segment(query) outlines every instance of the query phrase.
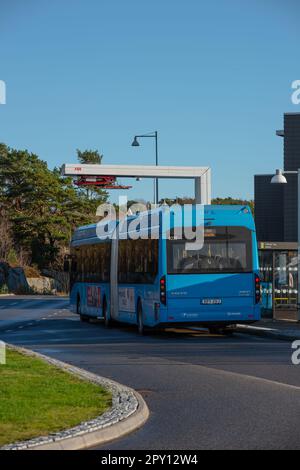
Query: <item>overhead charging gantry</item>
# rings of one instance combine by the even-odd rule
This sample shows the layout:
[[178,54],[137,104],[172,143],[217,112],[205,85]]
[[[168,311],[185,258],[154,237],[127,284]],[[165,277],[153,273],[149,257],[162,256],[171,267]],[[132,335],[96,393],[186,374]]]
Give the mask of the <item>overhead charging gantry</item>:
[[75,184],[79,186],[97,186],[106,189],[128,189],[132,186],[125,186],[117,183],[117,178],[147,178],[170,179],[194,179],[195,201],[198,204],[211,204],[211,171],[210,167],[161,166],[127,165],[77,164],[64,164],[61,171],[63,176],[70,176],[75,178]]

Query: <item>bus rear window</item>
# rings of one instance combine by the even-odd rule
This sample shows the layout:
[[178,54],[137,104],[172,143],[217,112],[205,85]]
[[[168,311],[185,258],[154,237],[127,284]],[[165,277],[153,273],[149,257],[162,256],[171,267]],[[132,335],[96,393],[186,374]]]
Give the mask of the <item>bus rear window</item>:
[[252,248],[251,231],[244,227],[211,227],[205,229],[203,246],[199,249],[191,250],[191,244],[185,240],[167,240],[168,274],[189,274],[212,273],[233,273],[248,272],[252,270]]

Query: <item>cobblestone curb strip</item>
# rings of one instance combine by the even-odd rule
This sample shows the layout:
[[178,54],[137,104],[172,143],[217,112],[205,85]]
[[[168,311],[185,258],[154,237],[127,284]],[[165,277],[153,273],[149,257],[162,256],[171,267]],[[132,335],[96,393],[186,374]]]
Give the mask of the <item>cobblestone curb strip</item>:
[[147,420],[149,416],[149,410],[143,398],[134,390],[109,379],[97,375],[58,360],[27,349],[11,345],[7,347],[28,356],[39,358],[54,366],[58,367],[74,375],[83,379],[99,385],[109,390],[112,394],[112,408],[97,418],[84,422],[77,426],[67,430],[36,438],[26,441],[18,442],[1,447],[0,450],[77,450],[87,448],[96,445],[101,445],[114,439],[119,438],[141,427]]

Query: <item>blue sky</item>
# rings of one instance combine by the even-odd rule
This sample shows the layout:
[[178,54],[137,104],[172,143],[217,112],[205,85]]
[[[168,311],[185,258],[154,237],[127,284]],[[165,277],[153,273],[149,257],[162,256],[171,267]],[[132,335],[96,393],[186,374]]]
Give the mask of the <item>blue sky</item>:
[[[7,83],[7,105],[0,105],[0,140],[12,147],[28,149],[47,161],[50,167],[75,160],[76,149],[97,148],[104,154],[103,164],[150,164],[154,163],[154,141],[145,138],[138,149],[130,146],[133,135],[159,130],[159,161],[165,165],[211,165],[213,173],[213,196],[253,197],[253,174],[269,172],[282,165],[282,139],[275,136],[275,130],[282,127],[283,112],[300,112],[300,107],[291,103],[291,82],[300,78],[299,61],[300,50],[299,1],[259,0],[150,0],[6,0],[0,0],[0,79]],[[160,197],[191,195],[193,191],[192,182],[162,181],[160,185]],[[152,198],[153,188],[151,181],[133,182],[134,189],[127,193],[128,197]]]

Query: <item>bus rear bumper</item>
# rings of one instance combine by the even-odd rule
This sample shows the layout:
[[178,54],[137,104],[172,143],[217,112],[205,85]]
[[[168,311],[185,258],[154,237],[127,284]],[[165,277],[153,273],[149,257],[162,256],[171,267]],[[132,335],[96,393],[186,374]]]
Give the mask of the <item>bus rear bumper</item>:
[[223,328],[226,327],[233,327],[238,324],[245,325],[250,325],[257,322],[259,320],[242,320],[237,322],[229,321],[222,321],[212,320],[214,321],[210,321],[176,322],[177,321],[162,322],[154,326],[160,328],[174,328],[197,327],[210,328],[215,327]]
[[253,324],[261,319],[260,306],[256,305],[247,309],[247,310],[237,312],[216,310],[208,312],[189,312],[173,309],[166,309],[160,312],[159,320],[158,323],[166,325],[195,326],[203,326],[222,325],[249,324]]

